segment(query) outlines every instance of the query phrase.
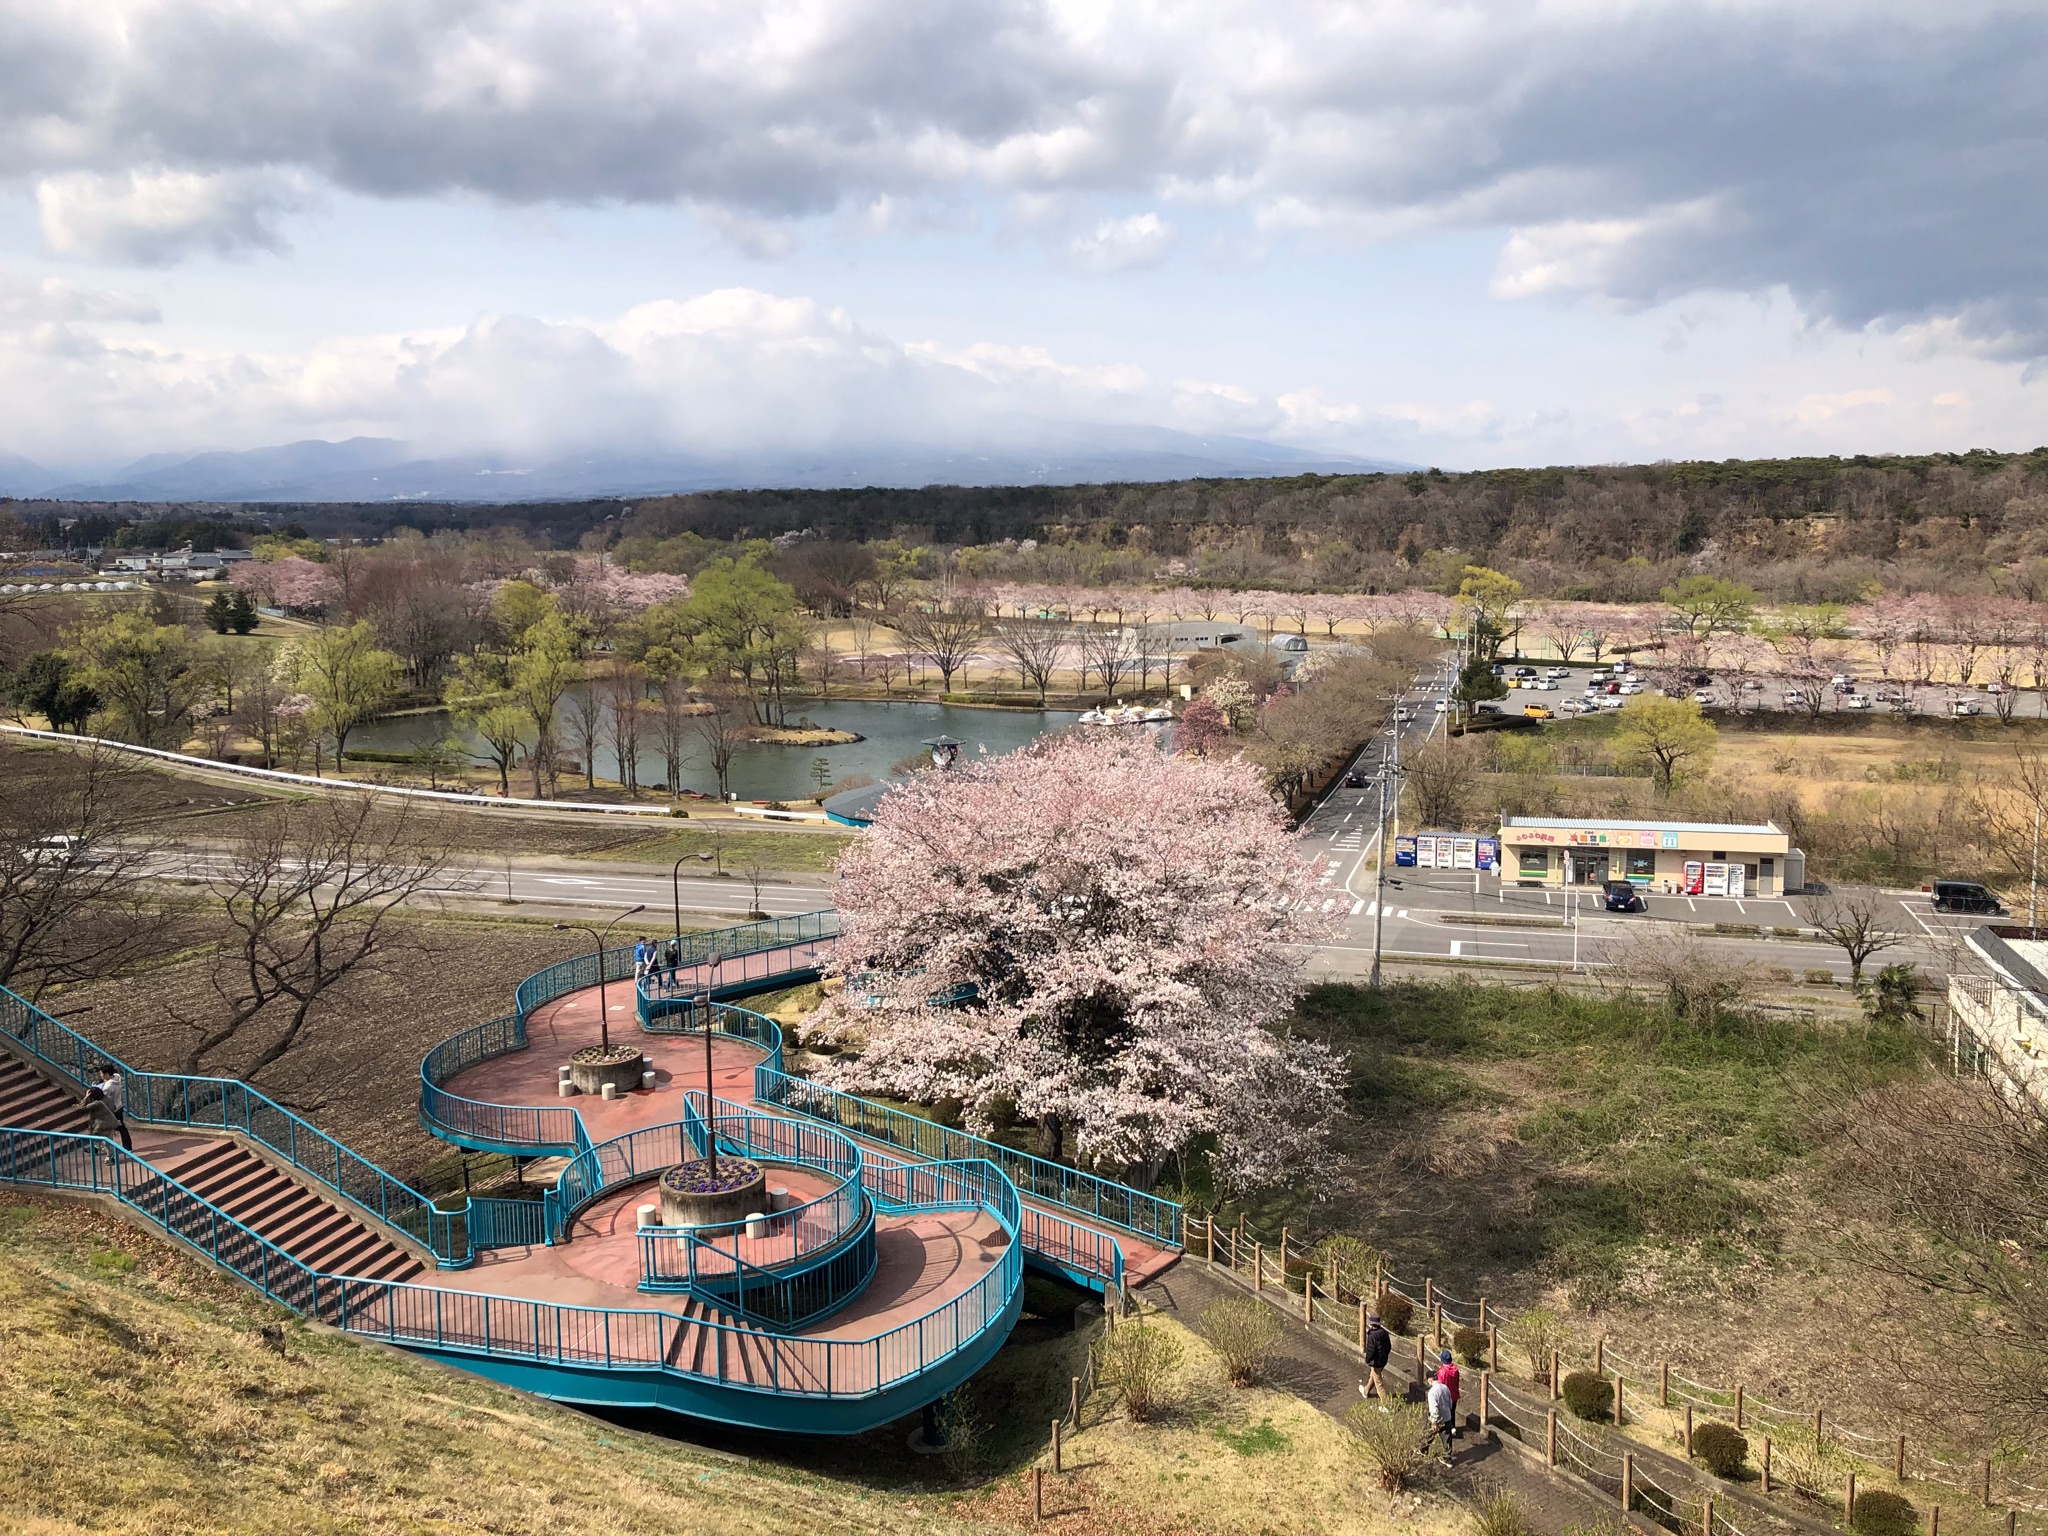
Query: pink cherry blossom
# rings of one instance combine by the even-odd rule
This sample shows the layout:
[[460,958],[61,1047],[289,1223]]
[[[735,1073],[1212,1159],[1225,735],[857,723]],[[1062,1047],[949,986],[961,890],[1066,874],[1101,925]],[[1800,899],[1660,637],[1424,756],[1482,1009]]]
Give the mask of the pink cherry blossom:
[[[1239,762],[1163,756],[1148,739],[1067,735],[1018,753],[918,775],[882,799],[874,825],[840,860],[842,932],[834,967],[849,983],[814,1022],[860,1055],[825,1069],[830,1081],[922,1102],[958,1098],[975,1129],[988,1133],[1007,1110],[1037,1121],[1069,1158],[1144,1180],[1200,1138],[1214,1137],[1213,1171],[1229,1189],[1315,1183],[1323,1170],[1326,1132],[1340,1105],[1346,1071],[1335,1052],[1287,1034],[1283,1022],[1304,984],[1300,946],[1323,936],[1311,899],[1314,875],[1254,770]],[[931,1001],[972,987],[964,1003]]]

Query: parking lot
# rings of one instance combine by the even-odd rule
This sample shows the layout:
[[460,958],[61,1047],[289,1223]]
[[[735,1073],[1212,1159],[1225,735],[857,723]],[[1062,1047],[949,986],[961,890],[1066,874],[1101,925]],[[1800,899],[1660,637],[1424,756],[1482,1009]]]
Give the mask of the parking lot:
[[[1767,674],[1737,677],[1704,669],[1673,683],[1668,670],[1616,672],[1614,665],[1539,663],[1505,663],[1503,677],[1511,692],[1493,705],[1501,713],[1524,713],[1532,706],[1548,708],[1556,718],[1623,707],[1629,697],[1667,687],[1674,696],[1695,698],[1708,711],[1777,714],[1798,718],[1837,713],[1945,718],[1998,718],[2002,687],[1995,683],[1976,688],[1882,682],[1841,673],[1819,682]],[[2010,695],[2013,718],[2042,719],[2042,697],[2034,690],[2014,689]],[[1481,705],[1481,712],[1497,712],[1493,706]]]

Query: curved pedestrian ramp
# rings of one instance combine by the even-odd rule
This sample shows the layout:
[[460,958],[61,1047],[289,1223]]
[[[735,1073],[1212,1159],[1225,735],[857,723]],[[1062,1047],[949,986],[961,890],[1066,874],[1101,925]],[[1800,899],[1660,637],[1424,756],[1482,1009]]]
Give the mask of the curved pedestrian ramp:
[[[545,1199],[427,1198],[249,1086],[232,1080],[133,1071],[24,1000],[0,988],[0,1180],[110,1198],[298,1312],[566,1402],[662,1408],[744,1428],[854,1434],[912,1413],[963,1383],[1000,1348],[1019,1314],[1027,1267],[1111,1294],[1172,1264],[1182,1247],[1181,1208],[1169,1201],[807,1080],[786,1070],[780,1028],[738,1000],[817,976],[831,954],[838,916],[827,912],[687,936],[677,968],[637,982],[629,948],[583,957],[535,973],[515,989],[514,1011],[444,1040],[421,1062],[420,1121],[454,1146],[564,1160]],[[662,1226],[653,1181],[667,1168],[713,1151],[763,1166],[773,1208],[716,1228]],[[600,1037],[635,1040],[644,1052],[642,1085],[609,1099],[561,1094],[560,1065]],[[88,1133],[78,1098],[108,1063],[123,1075],[134,1152]]]

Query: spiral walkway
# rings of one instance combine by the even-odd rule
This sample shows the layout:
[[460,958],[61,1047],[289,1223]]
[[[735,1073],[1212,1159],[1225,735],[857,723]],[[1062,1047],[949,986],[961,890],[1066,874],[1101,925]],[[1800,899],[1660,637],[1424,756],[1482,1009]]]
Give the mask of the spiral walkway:
[[[467,1198],[442,1208],[241,1082],[121,1070],[137,1151],[85,1134],[76,1103],[104,1051],[20,998],[0,993],[0,1181],[108,1195],[299,1312],[567,1402],[664,1408],[744,1428],[849,1434],[892,1421],[946,1394],[986,1363],[1014,1326],[1027,1266],[1106,1292],[1164,1270],[1180,1253],[1181,1211],[1172,1203],[787,1074],[777,1025],[726,999],[815,977],[831,952],[837,917],[830,912],[690,936],[679,972],[636,986],[629,950],[579,958],[531,976],[517,989],[514,1012],[443,1041],[422,1063],[421,1123],[457,1146],[564,1160],[544,1201]],[[713,1230],[640,1225],[655,1175],[716,1143],[721,1155],[746,1155],[768,1168],[776,1209],[740,1227]],[[558,1067],[600,1034],[600,996],[612,1040],[641,1045],[654,1080],[615,1099],[559,1096]]]

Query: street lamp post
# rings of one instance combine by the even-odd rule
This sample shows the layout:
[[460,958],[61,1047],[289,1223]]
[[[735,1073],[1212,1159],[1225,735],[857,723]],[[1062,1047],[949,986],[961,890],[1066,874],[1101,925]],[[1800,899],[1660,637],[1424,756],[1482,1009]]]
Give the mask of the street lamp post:
[[714,950],[707,954],[704,963],[704,1004],[703,1027],[705,1046],[706,1085],[705,1094],[706,1152],[707,1171],[715,1178],[717,1171],[715,1116],[715,1102],[713,1080],[713,1002],[716,972],[722,957]]
[[609,1051],[608,1013],[604,958],[606,943],[611,929],[626,918],[646,910],[643,903],[620,913],[604,926],[602,933],[588,925],[558,922],[552,926],[558,931],[578,931],[590,934],[596,946],[596,958],[600,997],[600,1047]]

